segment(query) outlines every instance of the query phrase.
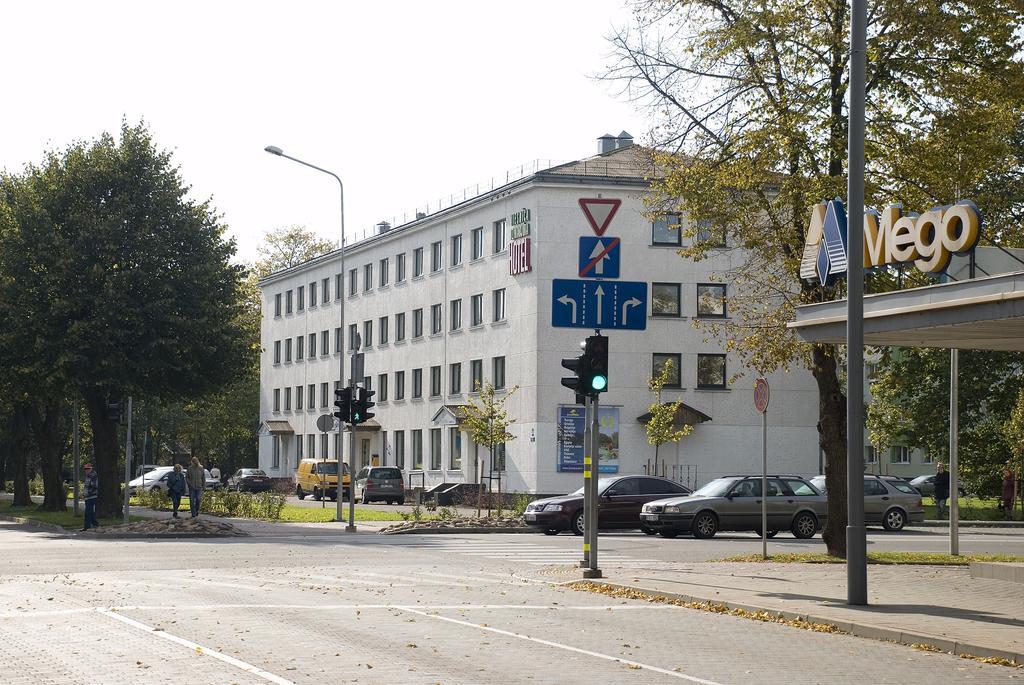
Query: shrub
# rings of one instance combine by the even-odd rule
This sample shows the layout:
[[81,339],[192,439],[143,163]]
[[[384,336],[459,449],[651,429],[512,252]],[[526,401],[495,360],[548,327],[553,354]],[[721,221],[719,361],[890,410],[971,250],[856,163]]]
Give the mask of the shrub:
[[450,507],[440,507],[437,512],[437,516],[439,520],[446,521],[451,520],[457,517],[457,513],[456,510]]
[[44,495],[44,486],[42,476],[38,474],[29,481],[29,494],[34,496],[39,495]]
[[423,510],[420,505],[416,505],[411,509],[410,513],[412,520],[419,522],[423,519]]
[[533,497],[526,493],[514,493],[512,496],[511,507],[513,514],[517,517],[522,517],[526,509],[526,508],[533,499]]

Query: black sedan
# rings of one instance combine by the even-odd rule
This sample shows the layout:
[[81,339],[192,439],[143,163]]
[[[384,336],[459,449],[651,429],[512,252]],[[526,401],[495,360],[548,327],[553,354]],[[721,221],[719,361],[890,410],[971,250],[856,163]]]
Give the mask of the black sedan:
[[244,468],[238,470],[234,475],[229,478],[227,484],[228,490],[243,492],[262,492],[270,489],[272,484],[270,478],[263,470],[251,468]]
[[[692,490],[670,480],[652,476],[625,476],[598,479],[599,505],[599,528],[633,529],[643,528],[639,516],[641,509],[645,503],[675,495],[680,496],[689,494]],[[570,530],[577,535],[582,535],[584,530],[583,509],[583,487],[571,494],[537,500],[528,505],[524,514],[524,520],[528,525],[542,529],[546,534],[555,535],[564,530]],[[644,529],[649,534],[654,532]]]

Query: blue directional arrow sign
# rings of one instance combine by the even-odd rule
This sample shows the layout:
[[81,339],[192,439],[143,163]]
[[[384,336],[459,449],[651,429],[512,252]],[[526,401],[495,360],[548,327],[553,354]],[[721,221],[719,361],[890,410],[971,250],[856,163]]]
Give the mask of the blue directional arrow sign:
[[623,330],[646,330],[647,283],[643,282],[554,279],[552,293],[552,327],[560,327]]
[[607,236],[601,237],[584,236],[579,239],[579,265],[578,276],[585,278],[609,278],[618,279],[620,271],[621,251],[621,238]]

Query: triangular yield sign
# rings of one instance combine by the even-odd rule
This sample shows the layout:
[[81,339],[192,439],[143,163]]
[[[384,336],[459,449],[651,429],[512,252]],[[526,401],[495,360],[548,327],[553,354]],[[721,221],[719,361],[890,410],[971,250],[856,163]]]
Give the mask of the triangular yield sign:
[[579,199],[579,204],[588,221],[594,232],[598,236],[602,236],[610,224],[618,209],[621,204],[621,199],[602,199]]

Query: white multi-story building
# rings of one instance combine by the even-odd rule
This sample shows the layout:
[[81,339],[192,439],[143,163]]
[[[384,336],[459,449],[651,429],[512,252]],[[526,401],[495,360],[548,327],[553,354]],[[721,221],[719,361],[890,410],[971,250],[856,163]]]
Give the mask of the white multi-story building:
[[[740,369],[738,360],[692,325],[695,318],[727,317],[728,284],[715,279],[741,251],[725,249],[700,263],[682,259],[675,253],[687,239],[671,227],[679,218],[646,219],[643,198],[648,191],[637,150],[625,136],[600,140],[606,151],[588,159],[546,169],[393,229],[383,224],[378,234],[346,247],[344,274],[336,251],[263,279],[260,466],[275,478],[290,478],[302,457],[337,457],[343,435],[317,431],[317,417],[332,412],[341,354],[350,352],[358,331],[365,357],[364,380],[376,393],[376,417],[355,432],[354,467],[376,464],[402,467],[410,485],[469,482],[501,476],[502,490],[547,493],[569,492],[581,485],[581,453],[574,445],[574,394],[560,385],[562,358],[577,356],[587,330],[552,327],[553,304],[552,279],[579,279],[580,237],[595,235],[580,205],[580,199],[622,200],[604,235],[621,239],[621,281],[642,281],[648,285],[647,326],[644,331],[607,331],[610,347],[609,390],[601,396],[604,473],[656,472],[693,485],[726,473],[760,472],[761,421],[752,404],[752,374],[734,385],[727,382]],[[772,400],[768,410],[770,471],[818,474],[817,390],[809,372],[771,375]],[[514,438],[493,456],[475,447],[458,423],[458,406],[468,403],[479,383],[491,383],[503,393],[519,386],[507,402]],[[654,400],[647,386],[650,375],[671,358],[678,377],[662,398],[686,403],[681,418],[698,425],[678,443],[660,446],[657,463],[641,419]],[[342,302],[347,330],[338,327]]]

